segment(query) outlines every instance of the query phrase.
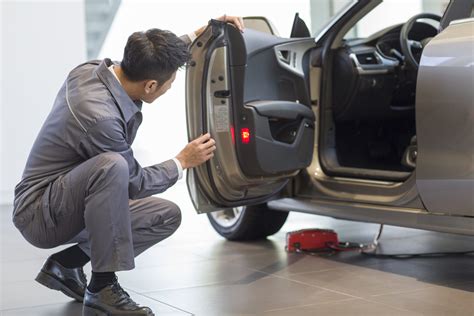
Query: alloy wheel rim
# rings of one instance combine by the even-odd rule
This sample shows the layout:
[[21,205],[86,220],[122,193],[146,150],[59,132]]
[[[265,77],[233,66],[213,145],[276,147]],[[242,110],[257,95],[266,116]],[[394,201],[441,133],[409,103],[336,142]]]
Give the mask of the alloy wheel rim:
[[230,227],[234,225],[239,219],[241,216],[244,209],[244,206],[238,206],[240,207],[235,207],[221,210],[210,213],[215,222],[219,225],[223,227]]

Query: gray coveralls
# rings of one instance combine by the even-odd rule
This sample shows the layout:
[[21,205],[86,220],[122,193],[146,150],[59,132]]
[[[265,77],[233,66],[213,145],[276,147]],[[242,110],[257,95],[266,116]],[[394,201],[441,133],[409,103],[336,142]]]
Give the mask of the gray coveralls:
[[141,102],[133,102],[108,68],[112,63],[109,58],[102,61],[92,61],[81,65],[72,70],[59,92],[52,110],[43,125],[30,153],[21,182],[15,188],[13,222],[27,241],[40,248],[50,248],[69,243],[78,243],[80,248],[91,258],[92,270],[98,272],[129,270],[134,268],[134,258],[148,248],[171,235],[180,226],[181,216],[179,208],[173,202],[150,196],[164,191],[178,180],[178,171],[176,164],[172,159],[143,169],[135,159],[131,147],[142,119]]

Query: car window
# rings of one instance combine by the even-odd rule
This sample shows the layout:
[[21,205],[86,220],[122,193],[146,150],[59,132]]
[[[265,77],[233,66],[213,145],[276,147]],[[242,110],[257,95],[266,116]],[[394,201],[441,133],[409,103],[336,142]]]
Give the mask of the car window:
[[355,0],[337,0],[329,1],[311,0],[310,3],[310,20],[309,18],[311,34],[316,37],[322,32],[323,32],[335,22],[344,13],[358,2]]
[[264,10],[260,10],[259,6],[246,9],[245,16],[264,16],[269,19],[276,28],[279,34],[284,37],[290,36],[295,13],[299,13],[300,18],[305,22],[309,29],[312,36],[316,37],[329,26],[336,21],[341,14],[345,12],[351,7],[357,3],[357,0],[309,0],[283,0],[281,1],[275,1],[275,5],[269,6],[265,5]]
[[[422,13],[433,13],[442,16],[450,0],[432,0],[428,1],[416,0],[385,0],[365,16],[345,35],[344,39],[365,38],[387,27],[408,21],[412,16]],[[436,27],[438,27],[433,20],[424,20]]]
[[[310,31],[311,35],[317,35],[326,25],[331,24],[332,21],[337,20],[338,15],[357,3],[357,0],[285,0],[271,1],[272,5],[268,5],[269,1],[260,1],[250,0],[242,2],[252,2],[251,6],[240,6],[232,7],[232,14],[250,17],[255,17],[262,16],[268,19],[275,28],[278,34],[283,37],[289,37],[292,29],[295,13],[298,13],[300,18],[305,22]],[[238,1],[233,2],[238,3]]]

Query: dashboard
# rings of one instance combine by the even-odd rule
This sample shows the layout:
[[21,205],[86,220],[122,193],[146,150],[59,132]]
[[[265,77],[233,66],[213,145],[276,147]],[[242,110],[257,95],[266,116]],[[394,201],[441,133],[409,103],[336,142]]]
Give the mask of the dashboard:
[[[382,30],[367,38],[346,40],[341,48],[335,51],[333,62],[333,110],[334,116],[337,121],[379,118],[386,119],[409,115],[414,115],[416,79],[416,71],[405,66],[404,59],[400,45],[400,34],[403,24],[398,24]],[[437,29],[429,24],[416,21],[409,35],[410,40],[421,42],[437,35]],[[422,48],[413,47],[412,52],[416,60],[421,59]]]

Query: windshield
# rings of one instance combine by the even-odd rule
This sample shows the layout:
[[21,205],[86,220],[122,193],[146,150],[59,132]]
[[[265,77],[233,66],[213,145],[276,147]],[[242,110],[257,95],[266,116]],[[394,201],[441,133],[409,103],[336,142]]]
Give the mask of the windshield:
[[[449,0],[385,0],[364,17],[345,35],[344,39],[365,38],[387,27],[405,22],[415,15],[422,13],[433,13],[441,16],[448,4]],[[438,24],[430,20],[424,20],[438,28]]]

